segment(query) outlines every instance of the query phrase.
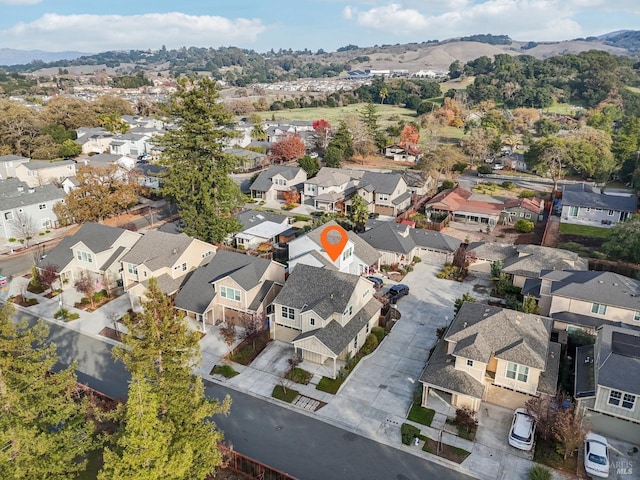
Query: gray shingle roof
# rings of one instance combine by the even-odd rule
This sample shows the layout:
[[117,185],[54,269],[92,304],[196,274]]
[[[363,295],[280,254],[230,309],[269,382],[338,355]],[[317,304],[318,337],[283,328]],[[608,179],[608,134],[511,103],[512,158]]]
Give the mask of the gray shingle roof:
[[561,345],[556,342],[549,342],[549,348],[545,370],[539,376],[537,391],[540,393],[544,393],[550,395],[554,395],[557,390],[559,370],[561,355]]
[[615,348],[615,343],[620,336],[630,336],[629,339],[635,339],[635,345],[640,345],[640,332],[628,329],[604,325],[599,329],[596,344],[596,351],[595,376],[597,384],[633,394],[640,395],[640,357],[630,354],[624,355]]
[[410,198],[412,194],[408,190],[397,197],[391,200],[394,205],[398,205]]
[[267,212],[251,210],[244,210],[234,215],[238,220],[242,226],[241,232],[242,231],[268,221],[271,222],[281,224],[287,219],[287,216]]
[[372,185],[376,193],[392,194],[396,189],[400,182],[405,181],[401,173],[383,173],[366,171],[360,180],[359,189],[368,185]]
[[96,155],[95,155],[88,158],[89,163],[99,162],[104,163],[114,163],[123,157],[123,155],[114,154],[106,153],[101,153]]
[[0,162],[7,162],[21,160],[29,160],[29,158],[28,157],[18,156],[20,155],[8,154],[10,155],[6,155],[0,156]]
[[132,248],[122,259],[122,261],[128,263],[136,265],[144,265],[152,271],[165,267],[171,267],[187,249],[194,240],[190,237],[183,233],[177,234],[173,234],[165,232],[152,230],[145,233]]
[[38,170],[51,168],[55,168],[66,165],[74,165],[77,163],[72,160],[50,161],[38,160],[33,161],[22,164],[26,168],[30,170]]
[[223,250],[219,250],[213,257],[209,263],[196,269],[185,283],[176,296],[175,303],[178,308],[202,314],[215,296],[214,288],[211,284],[224,278],[230,277],[246,291],[251,289],[258,285],[267,269],[271,264],[270,260]]
[[[347,231],[348,238],[354,243],[354,254],[368,266],[375,264],[381,256],[379,252],[357,234],[352,231]],[[333,220],[307,233],[307,237],[312,240],[321,248],[321,241],[320,239],[322,232],[326,227],[339,225]],[[330,241],[335,242],[333,241],[333,232],[328,235]],[[339,234],[335,233],[336,237]]]
[[592,360],[594,357],[594,344],[591,345],[584,345],[576,348],[575,363],[576,367],[575,371],[574,394],[575,398],[595,397],[595,385],[594,364]]
[[592,316],[563,311],[552,313],[552,319],[565,323],[594,330],[605,324],[609,325],[622,327],[623,326],[628,328],[640,330],[640,326],[629,325],[620,321],[611,321],[601,317]]
[[359,276],[349,274],[324,268],[316,267],[298,263],[273,303],[304,311],[312,310],[325,319],[334,313],[343,313],[360,278]]
[[290,180],[296,177],[302,168],[296,167],[280,165],[274,165],[261,172],[251,186],[249,190],[263,191],[267,191],[273,186],[272,178],[278,174],[284,177],[285,179]]
[[520,245],[516,247],[519,255],[505,260],[502,271],[513,275],[518,275],[530,277],[538,277],[543,270],[588,270],[588,262],[575,253],[567,250],[553,248],[534,245]]
[[306,181],[305,183],[328,187],[331,186],[339,186],[348,182],[352,179],[359,179],[364,175],[364,171],[326,167],[322,167],[314,177]]
[[638,202],[635,196],[625,197],[626,196],[609,195],[585,191],[581,192],[564,189],[562,200],[562,206],[572,206],[598,208],[605,210],[614,210],[626,212],[636,212]]
[[501,261],[503,262],[507,259],[513,257],[517,257],[518,253],[515,246],[495,243],[491,242],[473,242],[469,244],[466,252],[479,259],[493,261]]
[[463,342],[462,348],[466,348],[464,343],[470,343],[470,337],[474,337],[473,342],[474,348],[469,348],[464,351],[475,356],[464,357],[488,364],[492,354],[497,358],[542,370],[545,370],[549,344],[552,322],[549,318],[481,304],[465,302],[454,319],[447,333],[445,340],[453,342]]
[[347,324],[343,327],[335,320],[331,321],[326,327],[302,333],[295,338],[292,343],[294,343],[305,338],[314,337],[320,341],[336,355],[340,355],[362,329],[369,320],[377,313],[379,314],[382,305],[377,299],[373,298],[367,303],[353,316]]
[[407,225],[391,222],[381,222],[359,235],[359,237],[378,250],[389,251],[404,254],[408,254],[417,246],[447,253],[453,252],[457,249],[461,242],[455,238],[439,232],[412,228]]
[[[5,211],[49,201],[61,200],[65,197],[65,193],[63,189],[59,188],[52,184],[47,184],[35,187],[28,187],[27,184],[13,177],[12,179],[0,180],[0,211]],[[18,187],[22,187],[22,191],[18,191]]]
[[484,385],[467,373],[463,371],[455,369],[455,360],[449,355],[447,355],[447,345],[445,341],[439,341],[430,358],[421,376],[420,381],[426,384],[431,385],[445,390],[463,394],[478,399],[482,399],[484,392]]
[[541,278],[548,279],[558,279],[552,282],[551,291],[552,295],[576,299],[634,310],[640,312],[640,281],[611,272],[583,271],[573,271],[561,276],[552,271],[546,274]]
[[92,222],[87,222],[82,225],[78,231],[74,235],[65,237],[57,246],[47,253],[47,256],[41,261],[39,266],[56,265],[61,269],[68,265],[73,258],[71,247],[80,242],[87,246],[95,255],[110,249],[125,231],[124,229],[104,225]]

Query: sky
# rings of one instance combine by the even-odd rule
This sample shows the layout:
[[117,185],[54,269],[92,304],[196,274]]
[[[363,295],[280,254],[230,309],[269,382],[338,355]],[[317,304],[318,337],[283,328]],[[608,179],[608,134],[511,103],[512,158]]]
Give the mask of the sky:
[[556,41],[598,35],[622,29],[640,29],[640,0],[284,0],[101,0],[0,0],[0,47],[26,50],[100,52],[111,50],[178,48],[184,46],[210,47],[235,46],[265,52],[271,49],[318,50],[332,51],[350,44],[366,46],[439,40],[482,33],[506,34],[516,41]]

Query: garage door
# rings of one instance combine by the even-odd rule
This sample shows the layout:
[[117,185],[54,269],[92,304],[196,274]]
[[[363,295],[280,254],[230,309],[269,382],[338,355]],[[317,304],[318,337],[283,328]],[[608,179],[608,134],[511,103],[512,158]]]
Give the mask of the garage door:
[[390,216],[394,216],[394,208],[389,206],[376,205],[375,209],[375,213],[378,213],[379,215]]
[[285,197],[286,191],[277,190],[277,197],[275,197],[279,200],[285,200]]
[[443,253],[439,252],[430,251],[425,249],[421,249],[419,255],[422,260],[426,263],[436,265],[444,265],[447,261],[447,255]]

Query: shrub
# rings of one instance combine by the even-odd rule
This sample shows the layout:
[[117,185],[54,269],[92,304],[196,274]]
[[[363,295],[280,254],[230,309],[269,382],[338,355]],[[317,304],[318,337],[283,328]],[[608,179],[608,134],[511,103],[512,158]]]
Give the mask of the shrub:
[[43,236],[46,234],[43,232],[39,232],[38,236],[39,234],[39,236]]
[[418,256],[414,256],[412,260],[414,264],[415,263],[420,263],[422,261],[420,257]]
[[420,434],[420,430],[414,426],[409,424],[403,423],[401,426],[402,443],[406,445],[410,445],[414,438],[418,437]]
[[79,314],[78,314],[74,312],[69,312],[67,309],[63,308],[59,310],[54,314],[54,318],[59,319],[64,319],[64,321],[68,321],[75,320],[79,318]]
[[385,336],[385,332],[383,328],[378,326],[371,328],[371,334],[375,335],[378,341],[378,345],[383,340]]
[[476,429],[478,425],[478,420],[476,419],[475,412],[466,407],[456,409],[455,424],[460,428],[464,430],[469,433]]
[[551,472],[545,467],[541,465],[535,465],[528,471],[528,480],[551,480],[552,476]]
[[223,376],[226,378],[232,378],[240,373],[234,370],[232,366],[225,364],[221,365],[215,365],[209,374],[218,374]]
[[490,166],[486,165],[482,165],[478,167],[477,172],[479,174],[485,175],[487,174],[491,174],[492,172],[492,170]]
[[514,228],[517,232],[522,233],[530,233],[534,228],[534,224],[533,222],[528,220],[520,219],[514,224]]
[[536,196],[536,192],[532,190],[525,189],[521,191],[518,196],[520,198],[533,198]]
[[501,183],[501,187],[505,189],[510,190],[514,187],[514,183],[510,181],[504,181]]
[[304,215],[299,215],[299,214],[294,216],[294,222],[298,222],[300,221],[304,222],[312,220],[311,219],[311,217]]
[[444,180],[438,190],[441,191],[445,190],[449,190],[455,188],[456,184],[451,180],[447,180]]
[[12,237],[11,237],[7,240],[11,243],[16,242],[16,238]]
[[371,353],[377,348],[378,344],[378,340],[377,336],[372,333],[370,333],[366,338],[365,342],[362,348],[362,353],[366,355],[370,354]]
[[313,377],[313,373],[310,372],[298,367],[293,367],[285,373],[285,378],[300,384],[306,385],[310,382]]

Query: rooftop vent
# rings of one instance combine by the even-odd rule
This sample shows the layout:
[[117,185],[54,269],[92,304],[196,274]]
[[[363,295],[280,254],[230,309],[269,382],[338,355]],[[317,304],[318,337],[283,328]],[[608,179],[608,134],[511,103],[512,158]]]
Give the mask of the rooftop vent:
[[24,187],[20,185],[18,187],[17,185],[17,190],[18,192],[22,192],[24,191]]
[[467,328],[467,324],[468,326],[467,322],[464,322],[463,324],[463,328]]
[[28,191],[28,193],[34,193],[35,191],[35,189],[33,188],[29,188]]
[[175,255],[178,253],[176,248],[175,248],[172,250],[172,254]]

